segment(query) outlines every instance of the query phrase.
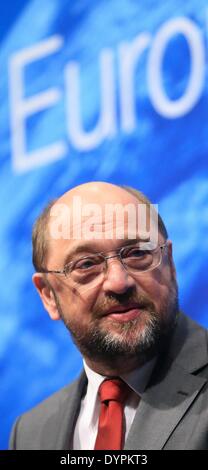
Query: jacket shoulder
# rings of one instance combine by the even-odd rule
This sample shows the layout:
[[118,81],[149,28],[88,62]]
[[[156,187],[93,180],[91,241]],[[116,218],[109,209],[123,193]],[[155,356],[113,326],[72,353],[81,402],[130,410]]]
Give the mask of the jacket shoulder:
[[[22,450],[33,449],[50,449],[57,448],[59,425],[63,425],[66,414],[70,421],[70,414],[73,421],[73,415],[80,403],[84,385],[86,381],[85,375],[83,373],[80,377],[58,391],[18,418],[13,426],[10,439],[10,449],[18,449]],[[64,428],[60,429],[60,435]]]
[[208,330],[194,321],[190,318],[180,312],[175,332],[173,336],[171,345],[170,350],[170,357],[191,373],[195,373],[208,365]]

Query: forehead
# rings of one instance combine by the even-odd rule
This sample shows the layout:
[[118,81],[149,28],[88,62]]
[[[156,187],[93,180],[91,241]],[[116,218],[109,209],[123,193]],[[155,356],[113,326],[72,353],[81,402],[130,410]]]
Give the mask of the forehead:
[[110,202],[102,199],[97,202],[87,201],[79,196],[74,196],[70,204],[62,201],[54,205],[51,209],[48,226],[49,256],[55,262],[62,262],[63,258],[67,252],[73,252],[76,248],[81,254],[83,246],[83,253],[86,246],[93,251],[104,251],[117,248],[126,242],[138,239],[145,242],[150,241],[156,247],[158,243],[158,232],[157,213],[155,208],[140,202],[134,197],[128,195],[120,201]]

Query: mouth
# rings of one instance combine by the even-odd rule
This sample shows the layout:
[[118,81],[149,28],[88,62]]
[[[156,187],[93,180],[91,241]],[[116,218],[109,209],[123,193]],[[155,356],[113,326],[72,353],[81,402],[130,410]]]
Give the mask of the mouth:
[[105,316],[107,316],[115,321],[125,322],[136,319],[137,318],[142,315],[142,314],[146,308],[146,305],[132,304],[131,305],[121,306],[115,306],[109,309],[105,314]]

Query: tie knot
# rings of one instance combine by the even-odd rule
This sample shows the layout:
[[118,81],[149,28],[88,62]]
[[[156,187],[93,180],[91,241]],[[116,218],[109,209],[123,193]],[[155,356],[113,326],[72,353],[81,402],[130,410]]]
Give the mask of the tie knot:
[[99,395],[101,403],[112,400],[115,401],[119,401],[117,402],[123,403],[129,392],[129,388],[127,384],[120,379],[119,378],[117,379],[107,379],[102,382],[99,388]]

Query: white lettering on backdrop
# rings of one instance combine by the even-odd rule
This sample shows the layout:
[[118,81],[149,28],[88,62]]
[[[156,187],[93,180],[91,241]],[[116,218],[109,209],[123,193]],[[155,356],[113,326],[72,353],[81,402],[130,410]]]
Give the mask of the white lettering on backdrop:
[[[139,64],[142,54],[147,53],[147,86],[150,102],[158,114],[169,119],[177,119],[188,113],[196,104],[202,94],[205,80],[205,42],[200,28],[191,20],[185,17],[176,17],[165,22],[159,29],[154,37],[147,32],[141,33],[130,42],[123,42],[118,45],[117,57],[112,49],[102,49],[98,60],[100,75],[100,103],[98,107],[99,115],[97,122],[93,129],[86,131],[83,124],[82,110],[81,78],[84,73],[78,61],[70,61],[66,64],[64,72],[65,82],[65,91],[59,87],[49,88],[38,94],[25,98],[25,78],[24,73],[27,66],[46,57],[51,61],[54,53],[61,53],[64,43],[62,36],[56,35],[44,41],[17,52],[11,56],[9,70],[10,90],[12,162],[14,171],[21,172],[67,157],[68,149],[67,139],[54,142],[50,145],[28,152],[27,147],[27,119],[33,115],[56,105],[63,98],[65,102],[67,136],[71,145],[79,151],[90,151],[96,148],[106,139],[113,139],[120,130],[125,133],[132,133],[138,124],[138,118],[136,114],[135,95],[137,84],[135,77],[136,68]],[[188,46],[190,59],[190,69],[186,89],[178,99],[171,100],[166,92],[164,84],[163,60],[170,41],[178,35],[183,35]]]

